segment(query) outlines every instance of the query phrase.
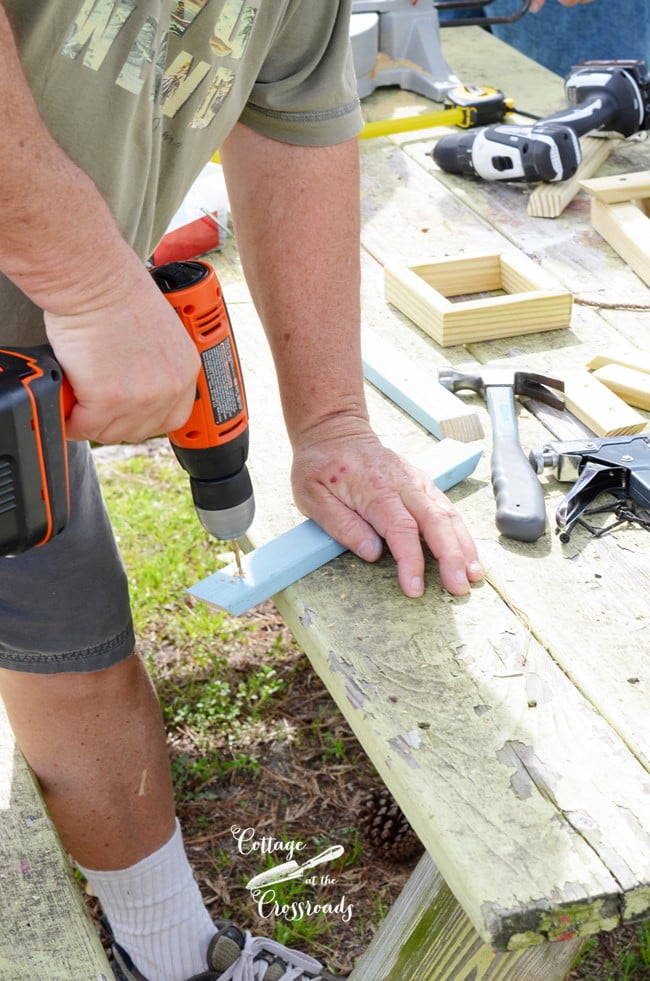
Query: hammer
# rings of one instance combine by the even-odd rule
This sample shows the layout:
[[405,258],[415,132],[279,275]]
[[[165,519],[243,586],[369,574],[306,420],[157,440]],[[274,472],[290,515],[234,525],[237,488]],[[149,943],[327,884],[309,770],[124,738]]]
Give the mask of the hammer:
[[491,462],[491,478],[497,506],[496,525],[500,532],[507,537],[522,541],[535,541],[545,532],[546,520],[544,499],[542,487],[520,444],[514,397],[519,394],[530,397],[560,409],[564,408],[564,399],[550,389],[564,392],[564,383],[560,380],[532,373],[507,369],[486,368],[481,374],[470,374],[451,369],[442,369],[439,373],[439,383],[452,392],[471,390],[485,397],[492,425],[493,447]]

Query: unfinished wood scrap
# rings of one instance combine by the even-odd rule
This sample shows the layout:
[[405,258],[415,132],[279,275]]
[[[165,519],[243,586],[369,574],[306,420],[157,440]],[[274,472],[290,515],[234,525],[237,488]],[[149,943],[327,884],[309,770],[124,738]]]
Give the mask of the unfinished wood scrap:
[[575,369],[564,373],[565,392],[565,407],[589,427],[595,435],[602,436],[634,435],[646,429],[647,424],[644,418],[600,381],[587,371],[582,369]]
[[582,181],[580,186],[593,197],[606,203],[615,203],[648,197],[650,196],[650,170],[626,173]]
[[[412,320],[442,347],[566,327],[570,321],[573,295],[520,251],[510,250],[501,252],[487,252],[443,258],[427,264],[409,267],[393,265],[384,267],[385,298]],[[486,292],[500,294],[472,299],[465,297]],[[455,303],[450,300],[454,297],[464,297]]]
[[595,370],[593,375],[611,391],[620,397],[629,405],[650,411],[650,374],[625,366],[609,364]]
[[581,161],[575,174],[569,180],[538,185],[528,199],[527,214],[532,217],[554,218],[559,216],[582,189],[582,180],[589,178],[597,171],[611,153],[616,141],[610,138],[586,136],[580,139],[581,153]]
[[449,437],[464,442],[482,439],[484,434],[477,411],[439,384],[435,368],[432,364],[426,368],[407,357],[368,328],[362,330],[362,352],[365,378],[437,438]]
[[581,186],[592,195],[591,210],[592,226],[646,284],[650,286],[650,219],[648,215],[648,199],[650,195],[650,170],[636,173],[581,182]]
[[633,369],[642,372],[650,374],[650,354],[640,351],[629,354],[623,354],[612,352],[605,352],[595,356],[586,363],[586,367],[591,370],[597,369],[607,365],[618,365]]
[[645,283],[650,286],[650,220],[644,209],[637,203],[631,201],[610,204],[594,199],[591,205],[591,221],[594,228]]

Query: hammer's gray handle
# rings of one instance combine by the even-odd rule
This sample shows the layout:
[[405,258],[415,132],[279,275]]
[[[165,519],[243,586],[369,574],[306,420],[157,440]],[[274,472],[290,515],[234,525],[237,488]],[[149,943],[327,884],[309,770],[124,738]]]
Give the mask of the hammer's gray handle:
[[486,386],[486,397],[493,430],[493,448],[491,466],[491,478],[497,506],[496,526],[503,535],[521,541],[535,541],[544,533],[546,524],[545,503],[541,484],[520,444],[512,385],[496,386]]

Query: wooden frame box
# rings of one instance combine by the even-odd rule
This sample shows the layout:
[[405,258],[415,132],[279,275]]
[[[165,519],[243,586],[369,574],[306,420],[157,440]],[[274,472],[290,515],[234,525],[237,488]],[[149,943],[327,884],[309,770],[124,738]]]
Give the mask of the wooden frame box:
[[[486,252],[440,259],[428,264],[409,267],[388,264],[384,271],[385,297],[443,347],[566,327],[570,321],[573,296],[524,254],[515,250],[498,252]],[[503,290],[503,295],[463,299],[453,302],[450,298]]]

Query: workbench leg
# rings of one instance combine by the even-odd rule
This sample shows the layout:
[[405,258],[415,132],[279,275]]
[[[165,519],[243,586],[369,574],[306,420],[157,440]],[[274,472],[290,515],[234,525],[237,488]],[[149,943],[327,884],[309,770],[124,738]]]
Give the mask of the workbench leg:
[[583,942],[579,939],[540,945],[509,953],[496,953],[483,942],[456,901],[429,856],[425,854],[370,945],[350,976],[350,981],[484,981],[563,981]]

